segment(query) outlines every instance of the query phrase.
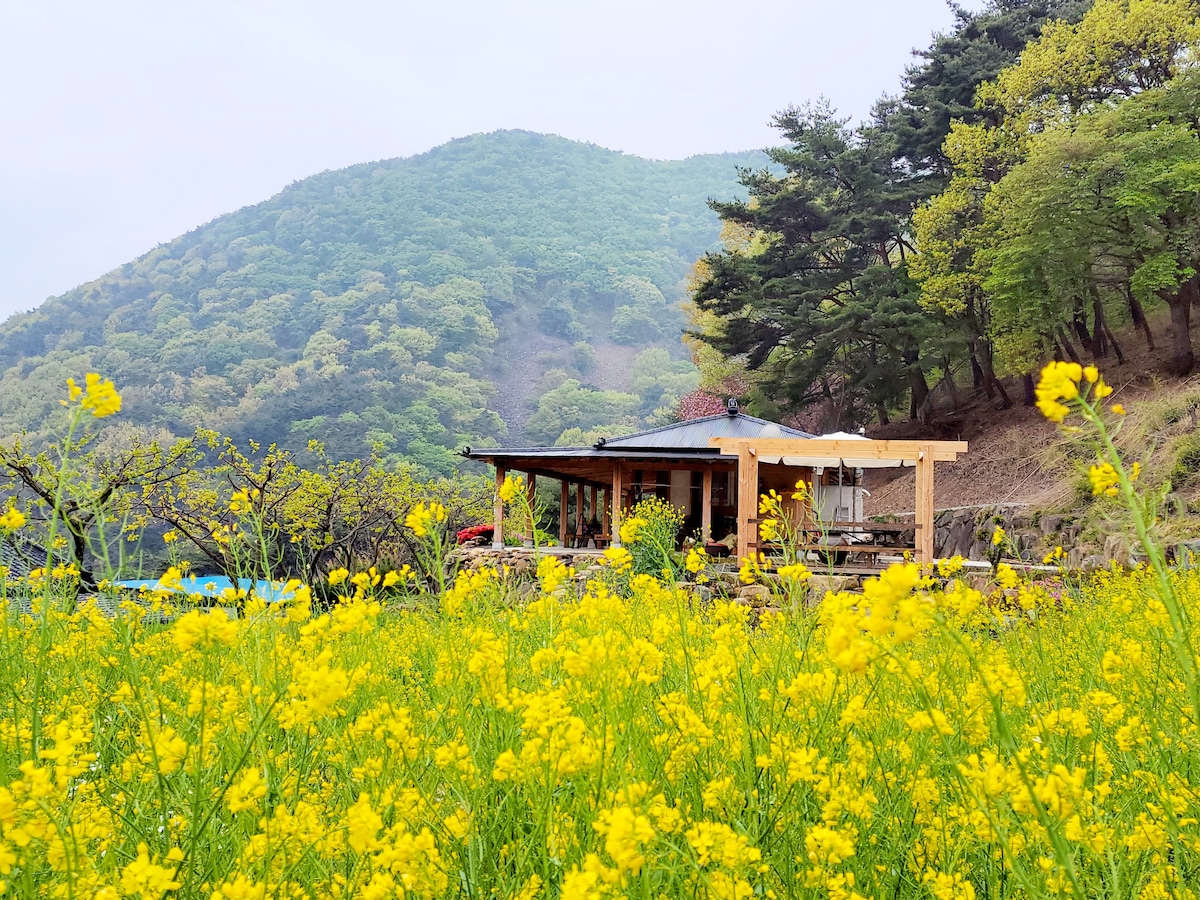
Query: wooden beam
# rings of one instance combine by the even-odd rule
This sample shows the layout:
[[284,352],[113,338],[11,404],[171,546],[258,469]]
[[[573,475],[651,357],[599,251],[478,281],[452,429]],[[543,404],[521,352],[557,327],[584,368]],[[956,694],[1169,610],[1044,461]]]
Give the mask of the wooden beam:
[[494,527],[492,549],[501,549],[504,545],[503,527],[504,523],[504,503],[500,495],[500,489],[503,484],[508,471],[502,466],[496,466],[496,491],[494,495],[493,510]]
[[934,457],[932,452],[921,453],[916,464],[916,522],[918,526],[916,538],[917,554],[917,562],[924,564],[933,563],[935,548],[934,509]]
[[737,556],[739,560],[749,556],[751,544],[758,544],[758,525],[753,521],[757,518],[758,500],[758,457],[750,447],[746,446],[739,451],[738,478],[738,516],[737,537],[738,545]]
[[569,484],[565,479],[561,481],[560,496],[559,539],[560,546],[565,548],[567,544],[567,531],[568,527],[567,516],[569,497]]
[[709,444],[720,449],[724,455],[739,455],[742,447],[754,448],[759,454],[824,458],[839,458],[914,461],[921,452],[931,453],[935,461],[951,461],[968,450],[967,442],[892,440],[871,441],[867,440],[776,438],[711,438]]
[[712,467],[708,466],[702,471],[701,524],[701,536],[703,541],[708,541],[712,539],[712,504],[713,472]]
[[620,531],[623,516],[622,506],[624,489],[623,476],[623,466],[619,460],[614,463],[612,479],[611,510],[611,546],[621,546]]

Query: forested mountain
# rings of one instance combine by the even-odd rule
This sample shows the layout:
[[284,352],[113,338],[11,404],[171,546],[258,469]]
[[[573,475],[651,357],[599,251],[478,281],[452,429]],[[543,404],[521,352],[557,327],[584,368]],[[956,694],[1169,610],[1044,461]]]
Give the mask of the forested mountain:
[[[717,241],[719,225],[705,201],[737,191],[738,167],[765,165],[762,154],[697,156],[683,161],[653,161],[555,137],[510,130],[464,138],[415,157],[365,164],[304,179],[263,203],[223,216],[98,279],[0,324],[0,434],[40,428],[67,378],[98,370],[121,386],[128,421],[185,434],[200,426],[300,449],[319,439],[334,456],[357,457],[376,444],[443,474],[456,465],[455,447],[506,440],[505,416],[521,438],[552,441],[560,436],[558,408],[575,403],[579,428],[637,423],[694,387],[697,376],[680,352],[682,282],[694,260]],[[535,408],[539,396],[555,390],[555,410]]]

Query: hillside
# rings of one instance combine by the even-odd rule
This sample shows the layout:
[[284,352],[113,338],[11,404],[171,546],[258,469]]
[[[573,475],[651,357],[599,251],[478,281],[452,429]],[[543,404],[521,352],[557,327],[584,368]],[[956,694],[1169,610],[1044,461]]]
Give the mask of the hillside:
[[[1078,529],[1073,543],[1089,552],[1100,552],[1109,536],[1127,534],[1127,519],[1118,500],[1092,495],[1086,469],[1094,460],[1087,433],[1068,433],[1045,419],[1037,409],[1018,405],[1005,410],[979,394],[954,408],[941,396],[943,410],[926,427],[907,422],[869,429],[870,437],[958,439],[969,441],[970,451],[955,462],[939,464],[935,485],[935,504],[938,509],[998,505],[1015,507],[1030,515],[1066,516]],[[1148,348],[1137,331],[1130,329],[1118,333],[1126,353],[1123,365],[1110,358],[1097,363],[1128,415],[1111,419],[1120,428],[1115,441],[1129,463],[1142,463],[1142,487],[1163,496],[1157,533],[1165,545],[1200,538],[1200,376],[1175,377],[1163,371],[1161,354]],[[906,514],[913,509],[915,485],[912,470],[867,470],[868,515]],[[1147,323],[1159,347],[1168,341],[1169,317],[1161,313]],[[1050,533],[1047,544],[1064,543],[1060,535]],[[1020,384],[1009,383],[1012,396],[1020,396]]]
[[737,166],[762,166],[761,154],[700,156],[681,161],[652,161],[550,136],[510,131],[462,138],[415,157],[369,163],[304,179],[263,203],[223,216],[91,282],[0,324],[0,435],[40,428],[67,378],[95,369],[121,385],[130,422],[185,434],[200,426],[300,449],[318,439],[336,456],[357,457],[373,442],[439,472],[449,472],[461,444],[559,437],[554,416],[536,409],[539,396],[552,389],[574,401],[580,427],[640,422],[696,384],[680,349],[682,281],[693,261],[718,239],[718,222],[705,201],[738,192]]

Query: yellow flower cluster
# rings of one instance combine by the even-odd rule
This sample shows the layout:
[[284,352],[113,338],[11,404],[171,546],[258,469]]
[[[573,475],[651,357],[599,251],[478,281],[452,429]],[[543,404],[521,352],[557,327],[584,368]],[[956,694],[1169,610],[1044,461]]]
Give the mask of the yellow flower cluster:
[[[1062,423],[1071,410],[1067,404],[1081,398],[1081,384],[1086,381],[1090,388],[1091,396],[1100,401],[1113,393],[1113,389],[1105,383],[1095,366],[1084,367],[1077,363],[1054,361],[1044,367],[1035,390],[1036,404],[1045,417],[1057,423]],[[1123,415],[1124,409],[1113,406],[1114,411]]]
[[525,490],[525,484],[523,476],[519,475],[515,476],[511,475],[507,475],[498,490],[499,498],[505,503],[510,503]]
[[435,528],[446,520],[447,516],[446,508],[434,500],[427,505],[423,502],[419,502],[407,515],[405,519],[406,526],[418,537],[424,537],[430,534]]
[[[1200,778],[1190,689],[1150,572],[1102,573],[1081,586],[1024,582],[1010,566],[996,575],[1004,588],[986,597],[959,577],[960,566],[896,565],[856,591],[828,594],[818,608],[762,618],[718,593],[706,604],[671,578],[628,574],[615,550],[609,564],[583,581],[555,556],[542,557],[534,581],[494,568],[459,571],[441,598],[388,607],[399,573],[335,570],[329,581],[354,587],[353,595],[314,614],[306,586],[288,581],[283,604],[248,600],[243,618],[193,608],[164,625],[139,614],[110,618],[93,606],[10,616],[0,657],[14,701],[0,711],[0,892],[15,896],[267,898],[442,898],[470,889],[487,897],[619,898],[886,897],[925,898],[1108,896],[1117,882],[1125,896],[1193,898],[1200,859]],[[1182,570],[1169,576],[1190,620],[1200,614],[1200,575]],[[779,566],[782,589],[808,575],[802,563]],[[764,560],[753,559],[747,574],[761,579]],[[177,568],[163,582],[188,584]],[[693,575],[712,564],[697,553]]]
[[14,506],[6,509],[4,513],[0,515],[0,529],[10,531],[14,531],[22,527],[26,524],[26,518],[23,513]]
[[631,516],[624,519],[621,523],[619,530],[620,541],[624,544],[634,544],[639,540],[642,532],[646,527],[648,523],[645,519],[637,516]]
[[98,373],[86,373],[84,386],[77,385],[73,378],[67,378],[68,399],[67,403],[79,402],[81,408],[90,411],[95,418],[103,418],[120,412],[122,399],[111,380],[102,378]]

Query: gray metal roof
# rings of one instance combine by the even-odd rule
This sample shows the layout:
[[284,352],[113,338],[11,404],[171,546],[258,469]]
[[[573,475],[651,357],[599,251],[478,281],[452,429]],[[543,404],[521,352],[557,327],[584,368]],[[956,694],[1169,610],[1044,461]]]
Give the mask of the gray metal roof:
[[764,428],[771,427],[779,431],[772,436],[808,439],[814,435],[743,413],[733,415],[723,413],[678,423],[598,442],[597,449],[645,449],[710,450],[710,438],[753,438],[762,436]]
[[713,446],[700,449],[679,448],[647,449],[638,448],[629,449],[598,447],[544,447],[522,448],[466,448],[461,454],[471,459],[517,458],[574,459],[610,459],[681,460],[707,456],[720,456],[719,450]]

